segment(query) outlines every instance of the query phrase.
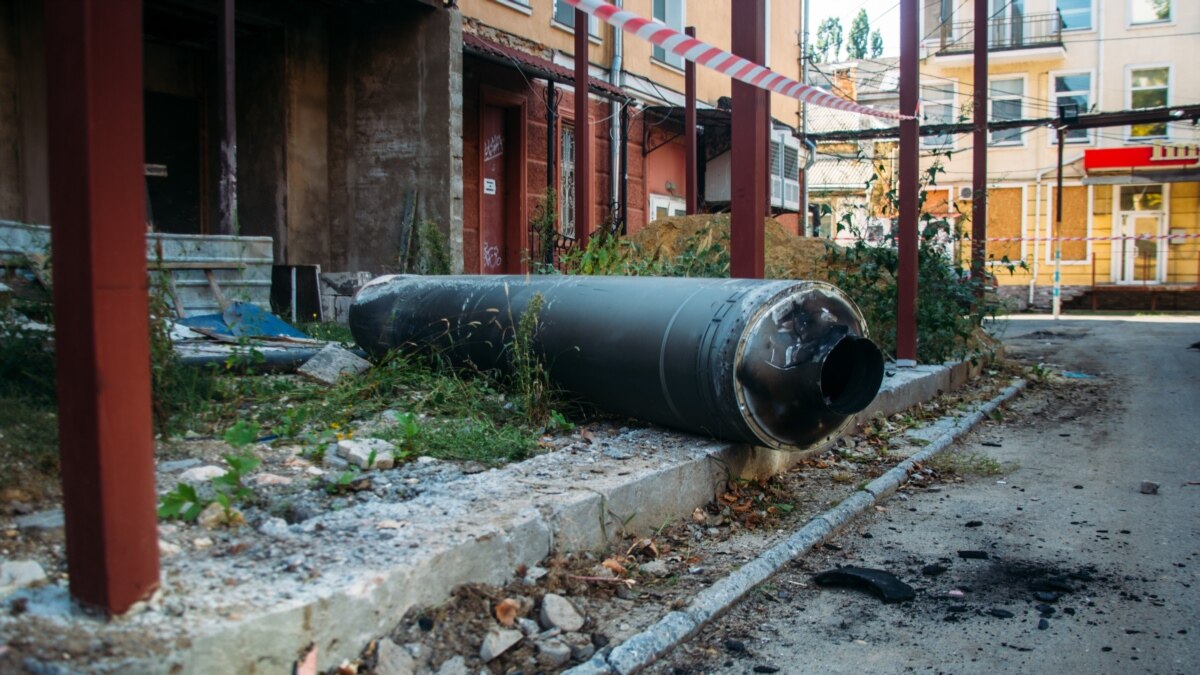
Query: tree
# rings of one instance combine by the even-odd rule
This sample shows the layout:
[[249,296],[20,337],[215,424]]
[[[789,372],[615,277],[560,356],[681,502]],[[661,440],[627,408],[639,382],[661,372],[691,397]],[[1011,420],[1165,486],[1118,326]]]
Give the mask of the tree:
[[815,53],[819,55],[821,60],[826,62],[837,61],[843,40],[843,31],[839,17],[829,17],[822,21],[818,29],[815,49]]
[[868,52],[868,40],[870,32],[869,21],[865,9],[861,9],[853,21],[848,35],[847,48],[849,58],[854,59],[862,59],[866,57]]
[[883,54],[884,46],[883,39],[880,31],[877,29],[871,33],[870,57],[874,59],[879,57]]

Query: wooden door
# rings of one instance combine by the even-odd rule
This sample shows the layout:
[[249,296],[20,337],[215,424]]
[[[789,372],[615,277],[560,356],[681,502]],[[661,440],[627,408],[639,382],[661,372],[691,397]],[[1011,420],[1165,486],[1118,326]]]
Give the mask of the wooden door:
[[506,156],[505,109],[492,105],[483,105],[481,136],[482,167],[481,180],[481,273],[486,274],[501,274],[509,271],[512,265],[511,254],[506,243],[507,237],[509,208],[506,169]]

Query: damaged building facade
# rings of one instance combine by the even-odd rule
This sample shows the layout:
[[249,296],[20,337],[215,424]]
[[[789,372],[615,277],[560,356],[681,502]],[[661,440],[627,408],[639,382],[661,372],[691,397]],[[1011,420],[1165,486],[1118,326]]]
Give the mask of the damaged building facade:
[[[393,0],[300,0],[286,5],[262,0],[145,0],[143,15],[145,150],[148,230],[166,233],[271,237],[275,265],[319,266],[323,272],[385,272],[405,268],[407,249],[422,223],[435,225],[451,270],[472,273],[522,272],[550,255],[545,249],[575,246],[574,175],[590,170],[593,227],[632,233],[655,218],[684,213],[686,190],[682,116],[685,65],[677,57],[592,19],[589,28],[589,139],[575,138],[573,8],[558,0]],[[49,86],[45,75],[44,0],[0,0],[0,219],[40,225],[49,222],[45,98]],[[728,201],[729,79],[699,68],[696,95],[701,111],[700,202],[717,211]],[[772,94],[772,211],[795,211],[801,148],[793,133],[799,118],[799,102]],[[676,0],[626,0],[623,8],[678,28],[694,24],[699,39],[729,49],[731,8]],[[768,3],[767,66],[799,80],[799,3]],[[222,6],[233,9],[233,49],[221,48]],[[576,148],[587,142],[592,167],[576,167]],[[234,216],[222,219],[222,198],[236,193]],[[555,197],[553,212],[544,213],[548,191]],[[231,163],[222,158],[223,142],[233,150]],[[233,119],[230,134],[223,115]]]

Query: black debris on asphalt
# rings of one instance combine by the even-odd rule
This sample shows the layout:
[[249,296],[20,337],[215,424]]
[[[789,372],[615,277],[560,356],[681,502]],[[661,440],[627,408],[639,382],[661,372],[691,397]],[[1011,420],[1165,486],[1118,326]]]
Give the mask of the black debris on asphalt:
[[814,581],[823,586],[841,586],[866,590],[874,594],[886,603],[894,603],[912,600],[915,596],[915,590],[891,573],[883,570],[849,566],[820,573],[814,577]]

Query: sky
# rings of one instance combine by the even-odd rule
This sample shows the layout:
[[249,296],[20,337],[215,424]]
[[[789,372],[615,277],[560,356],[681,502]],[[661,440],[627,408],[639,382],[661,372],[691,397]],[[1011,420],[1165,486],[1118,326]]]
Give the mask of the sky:
[[845,58],[845,43],[854,18],[862,8],[866,10],[872,32],[879,29],[884,41],[883,56],[899,56],[899,16],[900,12],[898,0],[809,0],[809,31],[811,39],[815,40],[817,28],[824,19],[833,16],[840,17],[843,30],[843,47],[839,57]]

